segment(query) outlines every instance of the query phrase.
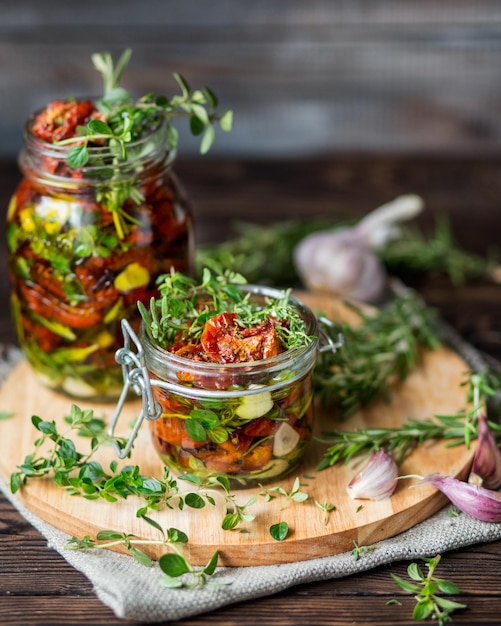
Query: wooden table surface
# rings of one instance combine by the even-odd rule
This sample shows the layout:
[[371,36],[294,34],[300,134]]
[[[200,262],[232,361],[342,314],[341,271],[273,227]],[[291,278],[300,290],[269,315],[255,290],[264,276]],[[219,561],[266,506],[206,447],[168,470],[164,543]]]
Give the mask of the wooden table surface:
[[[449,216],[458,242],[469,250],[484,254],[489,246],[498,246],[501,229],[501,156],[487,155],[481,157],[340,155],[335,158],[310,161],[180,161],[176,169],[194,201],[198,241],[216,241],[231,234],[230,223],[234,218],[263,223],[295,217],[327,216],[339,211],[358,216],[401,193],[421,193],[428,207],[420,221],[424,227],[432,223],[435,214],[440,212]],[[132,626],[133,622],[120,620],[94,596],[91,583],[46,545],[45,539],[22,518],[4,497],[0,494],[0,624],[6,626],[93,625],[116,625]],[[408,562],[399,562],[358,575],[297,586],[272,596],[240,603],[178,622],[185,626],[211,624],[222,626],[265,624],[269,626],[365,624],[412,624],[413,598],[398,589],[389,572],[405,577]],[[501,286],[481,283],[457,287],[442,279],[428,278],[417,286],[424,296],[464,337],[495,362],[501,357]],[[499,576],[501,565],[501,541],[445,553],[440,564],[440,575],[457,583],[461,590],[458,600],[468,605],[468,609],[454,614],[453,621],[458,624],[498,624],[501,607]],[[2,228],[0,251],[3,278],[0,282],[0,343],[13,343],[14,337],[7,306],[8,294],[4,233]],[[0,163],[0,201],[5,208],[19,177],[15,162]],[[397,598],[401,604],[386,605],[391,598]]]

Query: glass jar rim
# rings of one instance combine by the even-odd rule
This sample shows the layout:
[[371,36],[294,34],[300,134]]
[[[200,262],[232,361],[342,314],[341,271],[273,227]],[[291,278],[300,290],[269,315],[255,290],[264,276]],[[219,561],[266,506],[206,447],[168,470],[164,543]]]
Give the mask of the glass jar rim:
[[[21,169],[33,170],[38,176],[55,184],[76,185],[101,183],[105,185],[109,179],[104,173],[113,167],[113,182],[116,183],[130,179],[131,174],[148,170],[157,165],[163,172],[171,166],[176,157],[176,150],[171,148],[168,141],[169,131],[169,125],[166,118],[161,118],[157,126],[153,127],[141,137],[125,144],[128,159],[117,159],[112,146],[88,146],[89,158],[88,162],[80,168],[73,169],[69,168],[69,172],[60,173],[48,172],[44,166],[44,161],[67,162],[69,152],[78,142],[60,145],[46,141],[34,135],[31,131],[34,119],[44,109],[39,109],[30,115],[24,126],[24,147],[19,158]],[[72,174],[75,170],[79,172],[79,178],[74,178]]]
[[[178,370],[195,370],[200,374],[214,375],[218,372],[232,374],[256,373],[262,369],[268,371],[283,368],[285,363],[298,359],[313,352],[316,353],[319,341],[317,319],[313,312],[298,298],[290,293],[288,302],[298,311],[306,325],[306,334],[312,338],[305,346],[286,350],[273,357],[257,360],[232,363],[219,363],[196,361],[179,356],[168,351],[156,344],[147,331],[143,321],[140,327],[140,338],[145,354],[147,365],[151,364],[151,360],[161,361],[166,365]],[[246,285],[237,286],[242,290],[260,296],[277,299],[284,295],[285,290],[259,285]]]

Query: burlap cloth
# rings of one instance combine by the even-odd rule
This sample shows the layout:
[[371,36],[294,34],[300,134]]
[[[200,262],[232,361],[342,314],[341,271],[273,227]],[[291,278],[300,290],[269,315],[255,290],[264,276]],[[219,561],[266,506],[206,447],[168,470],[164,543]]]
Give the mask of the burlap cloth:
[[[222,606],[244,600],[270,595],[295,585],[350,575],[399,560],[410,560],[425,556],[433,556],[468,545],[501,539],[501,524],[479,522],[464,514],[454,517],[450,516],[448,506],[427,520],[393,538],[379,542],[372,550],[362,551],[357,561],[351,552],[283,565],[218,568],[209,585],[195,589],[168,589],[159,585],[160,570],[156,562],[151,569],[140,565],[132,557],[104,550],[72,551],[65,549],[69,536],[34,515],[11,494],[7,485],[0,483],[0,487],[6,496],[19,511],[47,540],[49,547],[54,549],[90,580],[99,599],[113,610],[118,618],[152,623],[177,620],[210,611]],[[477,352],[448,329],[444,329],[449,341],[474,370],[480,371],[486,367]],[[0,374],[6,374],[20,354],[12,349],[1,365]]]

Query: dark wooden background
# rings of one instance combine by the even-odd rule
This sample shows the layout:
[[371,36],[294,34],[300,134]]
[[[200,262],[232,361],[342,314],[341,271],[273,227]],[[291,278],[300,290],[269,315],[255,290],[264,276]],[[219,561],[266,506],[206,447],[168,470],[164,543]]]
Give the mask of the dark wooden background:
[[[208,84],[235,113],[235,131],[219,138],[213,154],[256,156],[316,156],[345,151],[481,152],[499,150],[501,138],[501,3],[497,0],[354,0],[254,0],[245,3],[232,0],[88,0],[81,2],[62,0],[1,0],[0,15],[0,154],[12,156],[20,146],[21,126],[28,113],[56,97],[99,93],[102,84],[90,61],[91,53],[107,49],[116,55],[127,46],[135,51],[123,84],[139,96],[150,91],[172,93],[176,88],[171,72],[181,72],[194,87]],[[181,154],[192,154],[198,146],[186,136]]]

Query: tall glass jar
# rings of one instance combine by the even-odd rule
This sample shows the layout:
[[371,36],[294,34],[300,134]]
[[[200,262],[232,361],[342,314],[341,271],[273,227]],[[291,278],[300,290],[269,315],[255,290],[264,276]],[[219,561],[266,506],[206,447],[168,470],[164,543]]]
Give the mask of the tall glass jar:
[[20,155],[19,164],[24,176],[10,202],[7,228],[12,308],[19,344],[36,374],[50,387],[71,397],[99,401],[116,399],[122,387],[121,371],[114,356],[122,341],[120,322],[125,317],[135,329],[139,327],[138,299],[147,304],[152,296],[157,296],[156,279],[172,267],[185,273],[192,272],[193,230],[190,208],[171,169],[173,157],[168,150],[167,125],[161,123],[139,139],[127,145],[127,159],[120,158],[113,147],[89,147],[90,158],[86,166],[73,170],[67,165],[68,147],[41,140],[32,133],[33,115],[25,126],[25,146]]

